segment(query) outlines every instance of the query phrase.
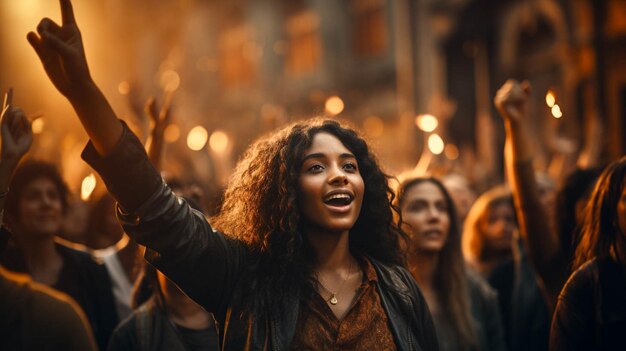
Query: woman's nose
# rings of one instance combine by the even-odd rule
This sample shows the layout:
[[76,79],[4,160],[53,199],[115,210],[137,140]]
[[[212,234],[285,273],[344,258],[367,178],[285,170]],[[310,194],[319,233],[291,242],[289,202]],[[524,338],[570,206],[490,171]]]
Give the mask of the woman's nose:
[[332,184],[347,184],[348,179],[346,175],[343,171],[339,170],[336,170],[330,175],[329,179],[329,183]]

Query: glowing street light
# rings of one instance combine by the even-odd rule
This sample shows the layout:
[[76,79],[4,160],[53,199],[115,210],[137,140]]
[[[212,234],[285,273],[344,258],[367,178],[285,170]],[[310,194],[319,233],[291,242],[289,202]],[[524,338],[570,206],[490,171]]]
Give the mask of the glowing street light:
[[416,124],[420,130],[424,131],[425,132],[430,132],[434,131],[437,127],[438,125],[438,121],[436,117],[432,115],[428,114],[421,114],[423,115],[418,115],[416,119]]
[[325,109],[328,114],[332,116],[335,116],[339,114],[343,111],[345,106],[343,101],[340,97],[336,96],[331,96],[326,100],[325,105]]
[[219,130],[212,133],[209,139],[209,145],[212,150],[217,153],[221,153],[225,151],[227,148],[229,143],[229,139],[228,135],[224,132]]
[[95,174],[91,173],[83,179],[81,186],[81,198],[83,201],[87,201],[96,187],[96,179]]
[[39,134],[43,131],[45,123],[44,122],[43,118],[40,117],[32,121],[31,127],[33,134]]
[[552,90],[548,90],[546,94],[545,99],[547,106],[551,108],[554,106],[556,102],[556,98]]
[[444,150],[445,145],[443,140],[438,134],[434,133],[429,136],[428,141],[428,145],[429,149],[432,154],[437,155],[441,154]]
[[562,117],[563,115],[561,110],[558,104],[554,104],[556,105],[552,106],[551,111],[554,118],[558,119]]
[[194,151],[198,151],[202,149],[206,145],[208,138],[208,132],[204,127],[200,126],[195,126],[197,127],[192,128],[187,137],[187,144],[190,149]]

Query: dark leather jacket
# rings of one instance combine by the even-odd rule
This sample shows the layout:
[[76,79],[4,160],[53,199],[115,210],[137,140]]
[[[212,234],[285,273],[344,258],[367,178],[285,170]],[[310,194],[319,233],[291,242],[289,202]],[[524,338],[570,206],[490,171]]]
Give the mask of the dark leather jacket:
[[[201,213],[190,208],[184,201],[173,194],[150,163],[140,142],[125,126],[123,134],[114,150],[104,157],[100,157],[90,143],[82,156],[102,177],[108,189],[118,202],[118,217],[128,234],[147,247],[146,259],[182,288],[188,295],[208,311],[213,312],[220,327],[220,340],[223,350],[288,350],[294,335],[299,308],[300,298],[295,295],[282,301],[285,313],[269,312],[263,316],[253,316],[243,307],[244,303],[239,298],[243,284],[242,272],[256,261],[255,256],[243,243],[213,230]],[[390,327],[398,350],[437,350],[438,346],[432,320],[424,299],[417,285],[407,270],[401,267],[386,265],[371,259],[378,276],[378,290],[382,306],[388,316]]]
[[594,259],[586,263],[573,273],[561,292],[553,319],[550,338],[550,350],[623,350],[626,343],[626,274],[621,266],[610,258],[604,259]]

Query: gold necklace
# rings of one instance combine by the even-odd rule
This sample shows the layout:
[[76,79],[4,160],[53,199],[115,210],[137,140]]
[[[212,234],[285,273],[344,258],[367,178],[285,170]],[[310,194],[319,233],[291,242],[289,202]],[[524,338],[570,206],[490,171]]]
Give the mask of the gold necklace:
[[316,272],[316,279],[320,287],[330,294],[330,298],[326,300],[326,301],[332,305],[337,305],[338,303],[337,295],[340,293],[346,281],[347,281],[351,274],[352,266],[352,261],[350,261],[350,263],[347,276],[344,278],[339,287],[339,288],[336,293],[333,292],[324,286],[321,281],[319,276],[319,272]]

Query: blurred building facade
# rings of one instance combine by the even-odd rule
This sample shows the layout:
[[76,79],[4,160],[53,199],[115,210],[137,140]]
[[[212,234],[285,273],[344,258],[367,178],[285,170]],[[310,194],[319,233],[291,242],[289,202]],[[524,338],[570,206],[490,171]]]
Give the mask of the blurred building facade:
[[[149,95],[162,97],[165,91],[174,92],[174,118],[181,137],[171,139],[164,157],[171,173],[194,173],[197,177],[222,182],[245,147],[259,135],[290,122],[317,115],[347,119],[365,131],[383,163],[391,174],[414,167],[425,150],[425,134],[415,126],[415,115],[427,113],[438,117],[439,125],[435,131],[454,147],[434,159],[434,164],[445,169],[456,168],[478,181],[497,181],[502,176],[502,124],[491,104],[496,90],[507,78],[528,79],[533,85],[534,109],[533,124],[541,156],[536,166],[557,173],[572,166],[586,139],[600,146],[601,157],[609,160],[625,153],[626,95],[626,1],[620,0],[276,0],[110,0],[98,2],[74,0],[80,26],[98,26],[99,34],[84,34],[92,64],[94,75],[118,112],[145,133],[148,123],[140,117],[142,103]],[[210,133],[219,130],[229,136],[229,146],[216,151],[208,146],[192,154],[185,146],[185,135],[195,125],[203,125]],[[548,91],[552,92],[563,116],[558,119],[544,101]],[[0,85],[7,88],[18,75],[0,76]],[[83,20],[82,10],[91,13],[89,22]],[[5,51],[0,60],[8,61],[9,52]]]

